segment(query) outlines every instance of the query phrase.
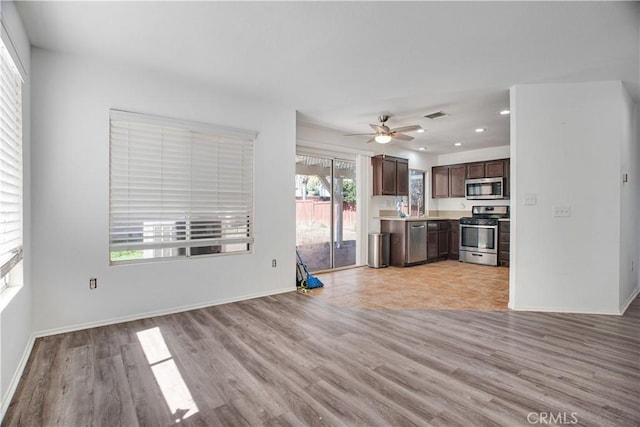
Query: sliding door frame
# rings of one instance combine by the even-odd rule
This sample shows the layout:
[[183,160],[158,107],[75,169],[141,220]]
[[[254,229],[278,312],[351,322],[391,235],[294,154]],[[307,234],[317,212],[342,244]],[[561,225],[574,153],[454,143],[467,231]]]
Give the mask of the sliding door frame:
[[[371,199],[371,183],[372,175],[371,158],[374,153],[369,151],[351,149],[346,147],[338,146],[297,139],[296,155],[304,155],[351,162],[355,162],[356,174],[356,204],[357,208],[356,219],[357,234],[356,239],[356,251],[355,264],[352,266],[335,268],[331,271],[362,266],[367,264],[367,238],[370,227],[370,220],[369,216]],[[331,221],[332,245],[334,241],[334,214],[332,207]],[[333,248],[332,247],[331,260],[335,266]],[[335,173],[332,166],[332,187]]]

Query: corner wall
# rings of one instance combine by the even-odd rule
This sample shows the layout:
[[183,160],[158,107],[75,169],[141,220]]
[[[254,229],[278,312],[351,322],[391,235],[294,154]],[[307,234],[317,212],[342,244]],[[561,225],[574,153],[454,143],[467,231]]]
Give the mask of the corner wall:
[[[621,221],[621,148],[624,142],[622,117],[626,108],[621,82],[597,82],[595,83],[520,85],[511,89],[511,123],[512,169],[515,173],[512,189],[512,247],[510,307],[517,310],[531,310],[620,314],[620,250],[621,234],[631,232]],[[553,206],[570,206],[571,217],[553,217]],[[523,205],[524,194],[535,194],[538,202],[534,205]]]
[[4,291],[0,299],[0,421],[4,415],[24,367],[33,342],[32,327],[32,276],[31,272],[32,258],[31,231],[30,227],[31,217],[30,196],[31,192],[30,165],[30,105],[31,93],[30,44],[14,3],[10,1],[1,1],[0,8],[2,23],[2,39],[9,50],[24,80],[22,89],[23,97],[23,168],[24,172],[23,189],[23,246],[24,250],[23,267],[23,286]]
[[[32,52],[33,81],[33,208],[32,221],[33,243],[34,329],[39,334],[47,334],[286,291],[295,291],[295,257],[294,200],[295,110],[215,93],[203,84],[126,64],[60,54],[35,48]],[[109,266],[108,234],[109,212],[109,108],[114,108],[187,120],[259,131],[255,146],[255,241],[253,254],[206,257],[116,266]],[[89,290],[89,277],[98,277],[97,290]],[[277,259],[277,269],[271,266],[271,259]]]
[[[624,312],[626,308],[638,294],[640,286],[637,270],[640,266],[640,199],[640,138],[638,124],[638,104],[634,104],[628,92],[621,87],[624,104],[624,109],[621,118],[621,123],[623,135],[621,150],[621,177],[618,185],[621,196],[620,223],[620,296],[619,300],[620,312]],[[627,174],[627,182],[623,182],[622,174]]]

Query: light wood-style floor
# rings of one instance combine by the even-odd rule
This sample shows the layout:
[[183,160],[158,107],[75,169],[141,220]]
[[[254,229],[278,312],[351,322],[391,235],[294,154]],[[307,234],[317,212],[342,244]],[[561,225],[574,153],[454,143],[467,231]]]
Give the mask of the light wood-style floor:
[[310,290],[308,294],[324,301],[347,307],[422,309],[486,310],[491,311],[506,311],[508,303],[509,281],[509,268],[486,266],[449,260],[404,268],[396,267],[376,269],[365,267],[319,274],[317,276],[326,286]]
[[586,426],[637,426],[640,422],[640,299],[636,299],[624,316],[580,315],[542,313],[416,310],[343,307],[295,292],[38,339],[2,426],[167,426],[180,422],[180,426],[303,425],[400,425],[527,426],[547,413]]

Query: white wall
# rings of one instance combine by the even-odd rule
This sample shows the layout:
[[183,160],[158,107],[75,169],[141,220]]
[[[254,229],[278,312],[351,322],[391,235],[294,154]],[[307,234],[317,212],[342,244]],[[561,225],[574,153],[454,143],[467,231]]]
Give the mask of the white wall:
[[449,165],[463,163],[477,162],[500,159],[509,158],[510,156],[510,145],[506,145],[504,146],[500,146],[487,148],[450,153],[437,156],[437,165]]
[[[198,83],[121,63],[110,63],[59,54],[35,48],[32,52],[33,116],[33,197],[32,206],[34,309],[34,328],[39,333],[65,330],[178,309],[211,304],[295,289],[295,266],[294,201],[295,110],[221,95]],[[256,143],[254,254],[225,256],[117,266],[108,266],[109,147],[108,120],[109,108],[114,108],[259,131]],[[89,277],[98,277],[98,289],[88,290]],[[272,257],[278,260],[278,268],[271,268]]]
[[23,244],[24,250],[23,273],[24,284],[19,288],[14,288],[0,296],[0,418],[4,415],[23,369],[26,358],[33,342],[32,337],[32,295],[31,276],[32,254],[30,222],[30,192],[31,188],[30,171],[30,95],[31,91],[30,74],[30,45],[27,37],[13,2],[2,1],[0,7],[2,19],[2,39],[11,52],[12,56],[24,79],[23,89],[23,149],[24,185],[23,220],[24,227]]
[[627,180],[625,184],[621,176],[618,184],[621,195],[620,224],[620,294],[619,298],[620,312],[624,311],[638,292],[639,288],[638,274],[636,270],[640,264],[640,212],[638,208],[640,201],[640,186],[638,185],[640,165],[640,146],[638,130],[638,104],[634,104],[629,94],[621,87],[624,106],[621,117],[622,141],[620,156],[621,174],[627,174]]
[[[510,307],[514,309],[604,313],[620,313],[620,239],[622,233],[630,232],[621,221],[621,147],[624,142],[622,117],[626,110],[621,82],[597,82],[595,83],[520,85],[511,89],[511,160],[514,184],[512,188],[512,243],[510,289]],[[553,205],[571,206],[571,216],[567,218],[552,218]],[[521,201],[526,193],[537,194],[537,205],[524,206]]]

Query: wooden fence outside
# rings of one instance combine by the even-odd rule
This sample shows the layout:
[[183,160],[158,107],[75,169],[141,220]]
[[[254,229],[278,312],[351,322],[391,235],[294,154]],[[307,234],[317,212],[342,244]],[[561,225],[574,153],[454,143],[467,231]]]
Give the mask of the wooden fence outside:
[[[304,200],[298,199],[296,202],[296,221],[299,223],[312,222],[329,227],[331,222],[331,201],[326,201],[314,199],[308,199]],[[344,203],[343,204],[343,229],[355,229],[356,225],[356,208],[355,203]]]

